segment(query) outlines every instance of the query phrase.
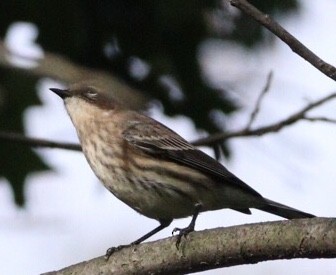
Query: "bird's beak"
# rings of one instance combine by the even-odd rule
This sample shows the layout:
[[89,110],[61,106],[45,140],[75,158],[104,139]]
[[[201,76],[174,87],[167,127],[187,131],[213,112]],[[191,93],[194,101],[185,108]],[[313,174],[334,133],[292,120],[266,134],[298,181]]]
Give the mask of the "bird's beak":
[[50,88],[51,91],[55,93],[63,99],[67,98],[65,97],[70,97],[72,95],[69,90],[66,89],[64,90],[56,88]]

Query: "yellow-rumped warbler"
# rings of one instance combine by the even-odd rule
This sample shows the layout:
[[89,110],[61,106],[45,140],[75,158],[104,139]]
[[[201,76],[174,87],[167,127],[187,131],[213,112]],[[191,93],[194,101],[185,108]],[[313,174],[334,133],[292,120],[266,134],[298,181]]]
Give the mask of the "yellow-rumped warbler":
[[[265,198],[230,172],[220,163],[196,148],[176,133],[155,120],[137,112],[126,109],[106,91],[83,82],[73,85],[64,90],[54,88],[50,89],[63,99],[68,113],[76,129],[85,156],[93,171],[108,190],[118,198],[136,211],[150,218],[158,220],[160,225],[133,243],[138,244],[169,225],[173,219],[193,216],[192,221],[187,228],[173,230],[178,232],[177,247],[182,236],[194,230],[195,222],[199,212],[228,208],[247,214],[251,213],[249,208],[256,208],[289,219],[315,217],[312,215]],[[118,248],[112,248],[107,251],[107,258],[111,255]]]

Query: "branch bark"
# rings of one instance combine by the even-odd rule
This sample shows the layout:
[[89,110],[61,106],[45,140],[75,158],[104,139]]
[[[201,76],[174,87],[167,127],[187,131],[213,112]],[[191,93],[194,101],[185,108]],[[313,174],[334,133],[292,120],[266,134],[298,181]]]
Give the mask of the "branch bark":
[[324,61],[309,49],[297,39],[287,31],[279,24],[275,21],[268,15],[263,13],[255,7],[245,0],[227,0],[231,5],[237,8],[261,24],[278,37],[291,48],[293,52],[294,52],[300,56],[324,74],[334,80],[336,80],[336,68],[329,64]]
[[98,274],[103,275],[112,274],[116,275],[127,274],[174,274],[189,273],[223,267],[280,259],[307,258],[313,259],[320,258],[331,258],[336,257],[336,219],[328,218],[316,218],[312,219],[290,220],[235,226],[224,228],[219,228],[190,233],[187,238],[182,240],[180,250],[176,250],[174,237],[126,248],[112,255],[108,262],[102,257],[79,263],[61,270],[47,273],[42,275],[84,274]]

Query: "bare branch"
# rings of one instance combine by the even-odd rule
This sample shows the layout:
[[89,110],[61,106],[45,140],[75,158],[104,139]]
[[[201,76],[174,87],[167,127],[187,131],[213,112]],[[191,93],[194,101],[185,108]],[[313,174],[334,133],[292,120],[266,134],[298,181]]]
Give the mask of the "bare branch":
[[[306,118],[306,114],[313,109],[335,98],[336,98],[336,91],[320,99],[309,104],[300,110],[294,113],[287,118],[281,121],[267,126],[263,126],[255,129],[244,129],[236,131],[226,133],[222,133],[214,134],[205,138],[199,139],[191,143],[196,146],[207,145],[211,145],[215,143],[222,142],[230,138],[237,137],[259,136],[280,131],[284,128],[293,124],[300,120],[311,120]],[[329,122],[333,122],[333,119],[325,119],[322,121]]]
[[44,275],[79,274],[119,274],[183,274],[223,267],[260,262],[268,260],[302,258],[336,258],[336,219],[328,218],[315,218],[313,219],[291,220],[253,224],[213,229],[190,233],[187,238],[183,240],[179,251],[175,246],[175,237],[165,239],[154,242],[146,243],[123,249],[112,255],[108,262],[103,257],[97,258],[68,267],[59,271],[45,273]]
[[[280,131],[284,128],[293,124],[300,120],[304,120],[314,122],[319,121],[332,123],[336,123],[335,119],[320,117],[308,117],[307,112],[335,98],[336,98],[336,92],[335,92],[309,104],[300,110],[294,113],[287,118],[279,122],[253,129],[247,129],[245,128],[241,130],[224,133],[217,133],[201,139],[196,140],[190,143],[196,146],[213,146],[230,138],[239,137],[259,136]],[[26,137],[21,134],[5,132],[0,132],[0,140],[10,141],[28,145],[33,147],[48,148],[55,148],[79,151],[81,151],[81,148],[79,144],[68,143],[53,141],[37,138]]]
[[251,128],[252,124],[255,120],[260,110],[261,104],[264,97],[269,90],[273,76],[273,72],[271,71],[270,71],[267,77],[266,83],[257,100],[255,107],[250,116],[250,118],[245,128],[247,130]]
[[21,144],[30,145],[28,146],[35,147],[42,147],[64,149],[69,150],[80,151],[82,150],[80,145],[78,144],[71,143],[61,142],[52,141],[43,139],[26,137],[21,134],[10,132],[6,132],[0,131],[0,140],[15,142]]
[[275,21],[268,15],[263,13],[255,7],[245,0],[227,0],[231,5],[237,8],[254,19],[265,27],[278,37],[290,47],[292,51],[296,53],[303,58],[320,71],[327,76],[336,81],[336,68],[333,66],[327,63],[320,58],[305,46],[298,40]]
[[334,119],[323,117],[305,117],[302,119],[312,122],[321,122],[336,123],[336,119]]

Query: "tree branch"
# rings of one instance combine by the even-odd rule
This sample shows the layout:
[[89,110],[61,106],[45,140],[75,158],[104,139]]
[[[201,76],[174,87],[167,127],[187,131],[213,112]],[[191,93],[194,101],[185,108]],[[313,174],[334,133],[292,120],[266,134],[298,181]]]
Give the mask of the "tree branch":
[[[259,136],[271,133],[278,132],[284,128],[293,124],[301,120],[314,121],[318,121],[318,116],[315,119],[307,117],[307,113],[313,109],[335,98],[336,98],[336,91],[324,97],[305,106],[305,107],[289,116],[289,117],[279,122],[271,124],[267,126],[263,126],[255,129],[247,129],[245,128],[241,130],[224,133],[218,133],[192,142],[193,145],[198,146],[205,146],[214,144],[220,142],[222,142],[230,138],[237,137]],[[335,119],[323,118],[319,121],[335,123]]]
[[325,117],[305,117],[302,119],[312,122],[322,122],[335,123],[336,125],[336,119],[333,119]]
[[261,104],[265,96],[269,90],[273,77],[273,73],[274,72],[270,71],[267,77],[266,83],[264,88],[262,90],[257,100],[255,107],[250,116],[250,118],[247,124],[245,129],[250,129],[258,114],[260,110]]
[[316,218],[312,219],[290,220],[244,225],[200,231],[189,234],[187,238],[182,241],[180,250],[176,250],[175,243],[176,239],[173,237],[153,242],[146,243],[124,249],[112,255],[108,261],[101,257],[77,264],[58,271],[50,272],[42,275],[87,274],[163,274],[190,273],[212,269],[279,259],[309,258],[311,259],[336,257],[336,219],[328,218]]
[[278,37],[290,47],[292,51],[296,53],[303,58],[320,71],[327,76],[336,81],[336,68],[333,66],[327,63],[320,58],[310,50],[268,15],[263,13],[255,7],[245,0],[227,0],[231,5],[237,8],[254,19]]
[[[335,92],[309,104],[300,110],[294,113],[287,118],[279,122],[253,129],[247,128],[245,127],[241,130],[224,133],[219,133],[211,135],[210,136],[193,141],[192,144],[196,146],[210,146],[220,142],[222,142],[230,138],[239,137],[259,136],[271,133],[277,132],[301,120],[304,120],[312,122],[321,121],[321,122],[336,123],[336,119],[334,119],[323,117],[310,117],[306,114],[313,109],[335,98],[336,98],[336,92]],[[26,137],[21,134],[9,132],[0,132],[0,140],[15,142],[34,147],[45,148],[57,148],[77,151],[81,151],[81,147],[79,144],[60,142],[37,138]]]
[[33,147],[42,147],[64,149],[69,150],[80,151],[82,150],[80,145],[78,144],[64,142],[60,142],[52,141],[44,139],[36,138],[32,138],[24,136],[21,134],[10,132],[6,132],[0,131],[0,140],[14,142],[21,144],[27,145]]

